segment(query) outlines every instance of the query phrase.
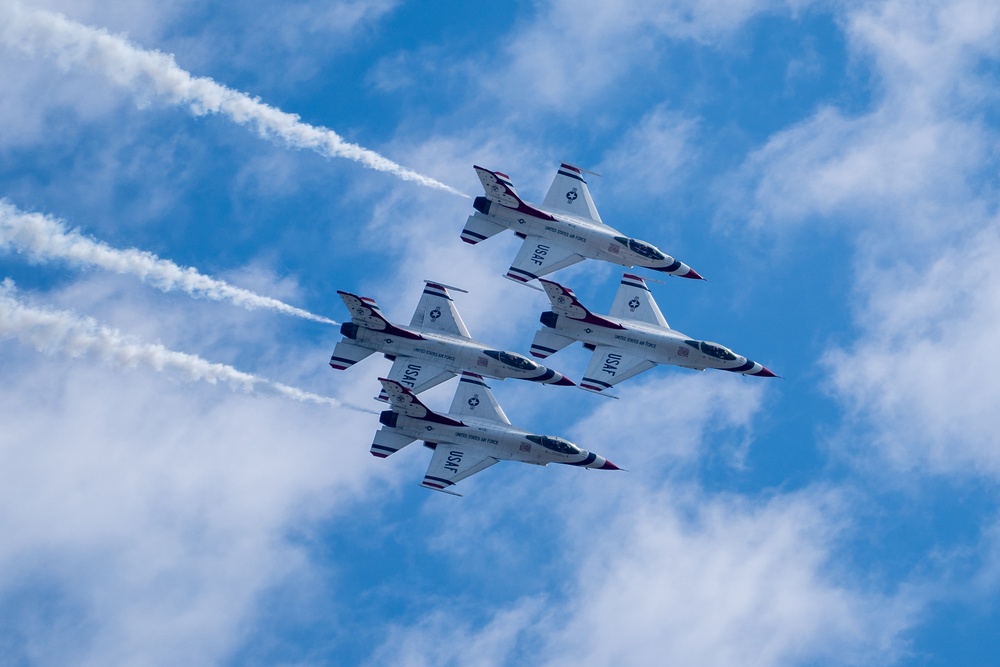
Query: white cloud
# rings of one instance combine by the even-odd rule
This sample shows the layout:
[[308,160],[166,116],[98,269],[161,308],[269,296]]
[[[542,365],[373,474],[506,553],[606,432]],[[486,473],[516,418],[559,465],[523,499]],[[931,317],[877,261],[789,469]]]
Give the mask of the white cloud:
[[[478,628],[461,609],[393,628],[371,661],[415,665],[434,664],[523,665],[524,656],[541,665],[673,664],[725,665],[742,664],[759,666],[835,662],[839,664],[892,664],[905,650],[904,631],[912,624],[914,603],[904,595],[887,595],[850,578],[835,563],[844,518],[836,496],[820,491],[783,495],[758,504],[738,497],[710,495],[691,487],[655,490],[645,486],[617,497],[612,506],[599,508],[591,499],[575,495],[559,504],[561,512],[583,517],[562,547],[572,553],[550,554],[562,567],[541,570],[561,583],[562,592],[552,591],[547,599],[527,595],[497,612]],[[453,646],[466,647],[461,653],[442,651]]]
[[839,568],[833,566],[838,518],[821,493],[780,496],[758,507],[736,498],[648,492],[633,497],[628,510],[592,540],[561,613],[550,614],[546,620],[556,625],[546,648],[547,664],[632,664],[775,665],[831,661],[847,664],[891,663],[898,648],[898,632],[910,621],[891,600],[840,578]]
[[988,352],[1000,323],[1000,309],[993,295],[1000,289],[1000,276],[994,268],[1000,255],[996,218],[995,150],[1000,134],[984,118],[988,105],[995,104],[995,64],[1000,52],[1000,10],[995,3],[977,1],[908,3],[891,1],[848,8],[844,22],[853,55],[874,68],[876,85],[871,110],[853,116],[826,106],[805,123],[777,134],[744,165],[744,176],[752,175],[753,216],[758,224],[842,224],[859,234],[854,262],[857,338],[827,356],[834,394],[851,410],[845,428],[832,440],[835,450],[866,458],[873,450],[900,471],[1000,475],[1000,460],[992,444],[998,427],[994,378],[999,370]]
[[603,159],[599,171],[615,175],[612,190],[619,198],[661,196],[676,191],[688,181],[687,176],[691,163],[699,157],[697,145],[698,122],[679,113],[670,111],[666,105],[660,105],[645,114]]
[[674,0],[667,2],[644,0],[611,3],[594,1],[580,2],[554,0],[539,7],[538,14],[533,22],[515,28],[516,33],[496,74],[482,73],[483,83],[497,98],[516,100],[518,108],[533,107],[570,109],[589,102],[629,73],[633,76],[655,75],[650,66],[660,60],[661,39],[712,43],[724,40],[755,14],[771,11],[787,11],[807,3],[776,0]]
[[995,98],[988,75],[979,70],[980,63],[998,55],[996,35],[1000,29],[1000,12],[994,2],[968,2],[913,3],[885,2],[848,9],[845,21],[852,53],[865,64],[872,63],[876,81],[871,109],[854,116],[825,105],[805,122],[776,134],[744,164],[741,179],[748,186],[733,193],[733,208],[746,209],[746,197],[752,198],[751,217],[757,225],[802,223],[811,216],[837,216],[846,223],[868,230],[888,226],[937,241],[949,231],[936,224],[939,216],[964,217],[969,200],[977,194],[983,165],[991,160],[996,134],[981,122],[978,109]]
[[[857,341],[828,355],[825,362],[832,375],[835,395],[846,403],[863,434],[860,445],[843,442],[839,446],[859,455],[872,443],[897,469],[922,469],[934,473],[973,473],[1000,479],[1000,453],[995,446],[1000,419],[995,406],[1000,404],[1000,387],[994,379],[1000,374],[1000,362],[993,353],[1000,322],[1000,242],[995,223],[987,229],[939,253],[923,267],[895,266],[869,272],[865,277],[871,290],[857,318],[863,330]],[[857,438],[849,432],[840,437]]]
[[[0,523],[5,537],[0,546],[0,599],[10,615],[3,634],[7,659],[52,664],[167,664],[217,662],[237,646],[263,592],[308,565],[308,553],[287,539],[291,526],[306,531],[314,520],[334,513],[371,488],[373,476],[386,472],[373,467],[364,444],[372,432],[371,417],[276,399],[221,392],[207,385],[175,384],[138,371],[114,371],[79,360],[47,359],[23,352],[4,355],[5,378],[0,405],[5,426],[0,435]],[[36,627],[31,620],[36,610],[50,620]],[[338,441],[351,442],[353,446],[330,446]]]
[[[575,442],[620,443],[618,450],[626,453],[633,463],[615,462],[641,475],[658,476],[662,474],[656,463],[669,467],[693,463],[706,455],[705,446],[720,431],[731,435],[726,440],[735,440],[732,434],[740,430],[747,431],[763,402],[768,381],[710,371],[698,372],[668,367],[659,367],[618,386],[617,391],[621,398],[615,401],[608,400],[574,426]],[[724,453],[730,456],[738,456],[743,444]]]

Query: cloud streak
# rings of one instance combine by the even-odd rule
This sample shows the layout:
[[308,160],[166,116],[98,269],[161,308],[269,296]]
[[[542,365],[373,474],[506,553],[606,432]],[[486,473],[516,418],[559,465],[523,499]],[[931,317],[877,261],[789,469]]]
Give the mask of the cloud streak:
[[335,325],[336,321],[229,284],[202,274],[192,267],[183,267],[149,252],[136,249],[118,249],[84,236],[77,229],[69,230],[62,221],[40,214],[22,212],[6,200],[0,199],[0,251],[10,248],[25,254],[34,261],[62,260],[77,264],[95,266],[121,274],[133,275],[165,292],[179,290],[194,296],[217,301],[228,301],[249,310],[266,309],[318,322]]
[[400,165],[369,149],[347,142],[332,130],[303,123],[297,115],[282,111],[244,93],[226,87],[207,77],[197,77],[176,65],[173,55],[140,48],[122,37],[72,21],[62,14],[36,9],[27,9],[15,3],[5,3],[5,10],[0,8],[0,42],[30,55],[53,57],[63,68],[80,67],[99,72],[115,83],[141,96],[151,93],[173,105],[186,106],[194,115],[222,114],[238,124],[250,126],[260,137],[293,147],[313,150],[324,156],[350,159],[372,169],[393,174],[399,178],[463,197],[468,196],[441,182]]
[[93,319],[81,317],[67,311],[32,307],[16,298],[14,283],[9,278],[0,283],[0,338],[15,338],[41,352],[52,355],[58,354],[76,357],[88,353],[96,354],[101,360],[114,366],[130,368],[142,367],[161,372],[171,373],[185,380],[227,384],[235,391],[275,394],[301,402],[348,409],[375,414],[373,411],[343,403],[336,399],[319,395],[238,370],[228,365],[208,361],[196,355],[170,350],[159,344],[145,343],[123,334],[119,330],[101,325]]

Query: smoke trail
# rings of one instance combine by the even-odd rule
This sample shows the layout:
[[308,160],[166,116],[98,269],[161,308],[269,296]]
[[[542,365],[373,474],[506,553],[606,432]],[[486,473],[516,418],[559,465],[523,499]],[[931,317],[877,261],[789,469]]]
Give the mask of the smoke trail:
[[16,338],[43,353],[76,356],[93,352],[104,362],[128,368],[145,367],[160,372],[170,372],[184,379],[205,381],[214,384],[221,382],[228,384],[232,389],[247,392],[277,394],[297,401],[353,410],[372,414],[376,412],[240,371],[228,365],[210,362],[198,356],[170,350],[159,344],[144,343],[115,329],[99,325],[94,319],[80,317],[70,312],[32,307],[18,300],[14,295],[14,282],[8,278],[0,282],[0,338]]
[[195,77],[177,65],[172,55],[141,49],[120,36],[71,21],[62,14],[38,9],[26,9],[13,2],[4,2],[7,17],[0,20],[0,41],[31,55],[40,54],[54,57],[63,68],[80,65],[102,73],[115,83],[141,93],[153,93],[176,105],[187,105],[194,114],[220,113],[240,124],[249,125],[263,138],[283,140],[289,146],[313,150],[325,156],[351,159],[373,169],[391,173],[402,179],[464,197],[466,195],[445,184],[406,168],[366,148],[347,142],[331,130],[300,122],[299,116],[281,111],[243,93],[227,88],[206,77]]
[[183,268],[168,260],[164,260],[151,253],[134,249],[118,249],[86,237],[77,230],[69,230],[61,221],[35,213],[24,213],[5,200],[0,198],[0,251],[11,247],[37,261],[59,259],[86,265],[95,266],[122,274],[134,275],[164,291],[181,290],[193,295],[219,301],[226,300],[250,310],[260,308],[272,310],[319,322],[336,325],[336,321],[326,318],[201,274],[193,268]]

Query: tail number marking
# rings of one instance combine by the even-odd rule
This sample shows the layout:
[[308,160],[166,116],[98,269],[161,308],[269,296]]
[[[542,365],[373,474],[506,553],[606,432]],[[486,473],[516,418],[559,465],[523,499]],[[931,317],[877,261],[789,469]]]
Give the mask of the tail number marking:
[[609,353],[604,361],[604,365],[602,371],[612,376],[615,376],[622,359],[622,355],[615,353]]
[[464,454],[462,451],[452,450],[449,453],[444,466],[443,467],[454,474],[458,474],[459,470],[458,466],[461,462]]
[[544,259],[551,248],[544,244],[537,244],[533,254],[529,260],[539,266],[543,265]]

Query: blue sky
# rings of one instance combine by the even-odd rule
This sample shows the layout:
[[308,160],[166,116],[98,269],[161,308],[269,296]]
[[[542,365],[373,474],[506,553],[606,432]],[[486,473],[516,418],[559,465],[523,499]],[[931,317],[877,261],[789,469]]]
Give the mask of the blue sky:
[[[990,354],[1000,329],[998,199],[1000,8],[988,0],[829,2],[759,0],[469,3],[313,2],[10,1],[0,7],[0,279],[0,528],[0,652],[13,664],[453,665],[820,664],[982,665],[1000,655],[1000,542],[999,362]],[[380,359],[337,373],[327,366],[337,328],[266,307],[246,308],[203,286],[186,293],[173,264],[338,321],[346,317],[337,288],[375,297],[392,319],[407,322],[426,278],[464,287],[456,302],[474,337],[526,352],[545,296],[501,278],[518,246],[508,234],[469,248],[458,239],[472,201],[443,189],[307,146],[275,128],[304,129],[279,109],[469,196],[481,191],[472,164],[505,171],[527,199],[540,202],[562,160],[602,173],[589,184],[604,221],[661,247],[709,278],[705,284],[669,278],[651,288],[669,323],[685,333],[722,342],[784,376],[781,381],[660,367],[620,386],[618,401],[563,388],[494,381],[494,391],[514,424],[567,437],[630,470],[616,474],[504,464],[464,481],[461,500],[417,487],[430,455],[416,446],[382,461],[370,456]],[[555,274],[598,312],[609,308],[621,271],[589,261]],[[551,358],[551,366],[578,380],[588,355],[571,348]],[[431,407],[447,408],[453,383],[427,393]],[[235,107],[270,120],[238,123]]]

